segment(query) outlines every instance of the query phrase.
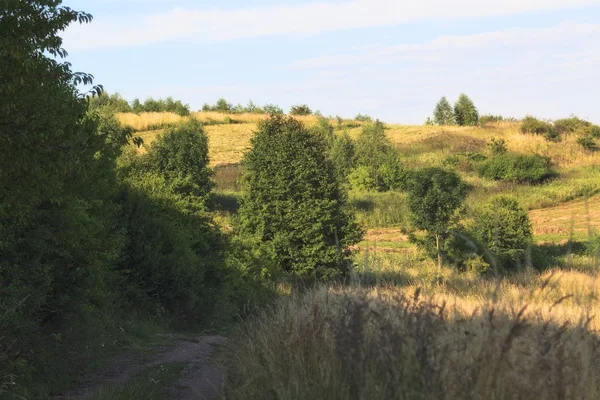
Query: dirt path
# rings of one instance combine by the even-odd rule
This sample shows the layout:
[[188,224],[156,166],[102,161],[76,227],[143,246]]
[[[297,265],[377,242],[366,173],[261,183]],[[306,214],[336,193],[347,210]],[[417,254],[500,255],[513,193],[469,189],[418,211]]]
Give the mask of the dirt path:
[[169,393],[172,400],[219,400],[221,391],[222,369],[214,359],[215,347],[223,343],[225,338],[217,335],[193,337],[185,340],[177,339],[165,346],[156,349],[156,353],[149,358],[131,355],[124,355],[113,361],[110,366],[101,372],[91,376],[77,388],[62,395],[53,397],[52,400],[82,400],[98,391],[104,387],[124,384],[128,381],[147,369],[161,365],[179,362],[187,362],[188,364],[176,386],[170,389]]

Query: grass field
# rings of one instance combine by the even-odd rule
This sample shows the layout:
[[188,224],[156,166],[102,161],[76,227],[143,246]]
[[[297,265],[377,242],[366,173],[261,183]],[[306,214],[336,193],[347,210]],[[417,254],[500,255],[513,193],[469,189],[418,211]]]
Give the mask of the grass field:
[[595,332],[600,328],[600,319],[592,312],[600,306],[598,295],[600,287],[597,273],[556,270],[540,273],[525,271],[514,276],[492,279],[446,269],[438,273],[431,262],[423,261],[413,254],[376,253],[365,257],[351,284],[318,287],[304,292],[299,291],[280,301],[277,307],[264,311],[259,317],[244,324],[229,343],[228,362],[227,398],[286,399],[320,398],[335,399],[359,398],[380,399],[596,399],[600,394],[600,368],[596,362],[600,349]]

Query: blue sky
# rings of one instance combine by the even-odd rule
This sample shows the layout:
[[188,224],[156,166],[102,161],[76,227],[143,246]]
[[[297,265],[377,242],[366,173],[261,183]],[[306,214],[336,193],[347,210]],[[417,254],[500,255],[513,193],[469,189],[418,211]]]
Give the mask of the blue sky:
[[395,0],[327,0],[313,1],[291,0],[200,1],[182,0],[70,0],[63,4],[90,13],[96,18],[91,24],[71,27],[63,34],[74,70],[89,72],[110,92],[118,91],[127,99],[172,96],[190,104],[194,110],[223,96],[233,103],[275,103],[288,110],[292,104],[305,103],[327,115],[353,116],[362,112],[389,122],[420,124],[430,115],[437,100],[444,94],[452,101],[463,91],[472,98],[481,112],[521,117],[527,114],[553,119],[573,114],[600,123],[600,110],[597,99],[600,87],[600,0],[508,0],[490,2],[482,0],[421,0],[417,2]]

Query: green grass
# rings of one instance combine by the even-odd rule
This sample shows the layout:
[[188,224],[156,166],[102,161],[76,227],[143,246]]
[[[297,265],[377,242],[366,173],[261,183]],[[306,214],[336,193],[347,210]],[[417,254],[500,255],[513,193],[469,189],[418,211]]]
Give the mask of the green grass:
[[387,227],[400,226],[406,223],[409,214],[406,202],[406,194],[397,192],[377,193],[351,192],[349,199],[350,207],[356,214],[357,221],[363,226],[367,228]]
[[188,362],[177,362],[149,368],[138,376],[123,384],[103,388],[93,395],[86,397],[86,400],[167,400],[169,397],[169,389],[177,383]]

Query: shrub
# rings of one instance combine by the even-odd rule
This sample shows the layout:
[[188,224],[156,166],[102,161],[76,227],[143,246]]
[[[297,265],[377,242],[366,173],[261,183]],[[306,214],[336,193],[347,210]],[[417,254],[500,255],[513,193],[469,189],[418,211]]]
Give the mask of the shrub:
[[498,155],[506,153],[508,149],[507,145],[505,140],[501,138],[497,139],[496,138],[492,138],[488,144],[488,147],[492,155]]
[[454,106],[454,121],[457,125],[462,126],[474,126],[478,124],[479,120],[479,114],[477,109],[471,99],[465,94],[461,94],[458,99]]
[[575,116],[571,116],[570,118],[561,119],[554,121],[554,126],[556,130],[559,134],[570,134],[593,125],[589,122],[581,119]]
[[354,119],[355,121],[364,122],[372,122],[372,118],[369,116],[365,114],[366,115],[360,114],[358,114]]
[[404,173],[396,151],[391,144],[385,134],[384,127],[381,122],[377,121],[373,124],[369,124],[364,126],[356,141],[356,165],[366,167],[361,170],[361,174],[368,170],[372,178],[362,182],[374,182],[372,189],[383,191],[400,189],[404,180]]
[[548,157],[544,157],[539,155],[529,155],[510,153],[504,153],[489,159],[480,165],[478,171],[480,176],[490,179],[526,183],[538,183],[552,176],[553,172],[551,166],[551,161]]
[[353,168],[355,164],[355,142],[346,132],[340,136],[336,137],[330,151],[330,156],[333,163],[340,178],[340,180],[345,181]]
[[484,125],[494,123],[504,122],[505,120],[504,116],[498,115],[493,115],[487,114],[489,115],[484,115],[479,118],[479,123],[480,125]]
[[480,242],[484,248],[484,258],[492,265],[502,268],[513,269],[524,265],[526,261],[527,251],[533,241],[532,227],[527,210],[519,204],[517,200],[508,196],[498,196],[491,199],[486,207],[477,215],[474,229]]
[[290,115],[303,116],[312,115],[312,111],[309,107],[309,106],[304,104],[302,105],[298,105],[292,106],[290,111]]
[[452,125],[454,122],[454,116],[452,107],[450,103],[446,97],[442,97],[436,106],[433,113],[434,117],[433,122],[438,125]]
[[318,277],[325,278],[343,274],[348,268],[349,246],[359,242],[361,232],[347,208],[347,196],[339,181],[334,167],[327,154],[327,145],[321,136],[312,134],[302,123],[290,117],[274,116],[261,123],[252,142],[252,149],[245,155],[243,163],[245,172],[243,179],[246,189],[239,213],[242,232],[250,235],[257,244],[282,270],[302,278]]
[[361,165],[355,168],[350,172],[348,176],[348,180],[352,187],[357,190],[362,191],[368,191],[372,190],[377,187],[377,182],[373,176],[375,175],[368,166]]
[[111,95],[105,92],[103,92],[96,96],[92,96],[88,97],[89,104],[89,108],[92,110],[99,111],[103,110],[108,111],[112,113],[121,113],[132,112],[132,108],[126,100],[119,95],[121,94],[115,93]]
[[590,151],[594,151],[598,150],[598,144],[597,144],[595,139],[592,135],[588,134],[583,134],[578,137],[577,142],[579,145],[585,149]]
[[280,115],[284,114],[284,111],[278,106],[270,104],[268,104],[264,106],[263,109],[265,112],[266,113],[272,115]]
[[543,121],[531,116],[527,116],[522,120],[521,131],[523,133],[527,133],[532,134],[543,135],[547,139],[551,141],[560,141],[560,133],[555,129],[553,125],[547,122]]

